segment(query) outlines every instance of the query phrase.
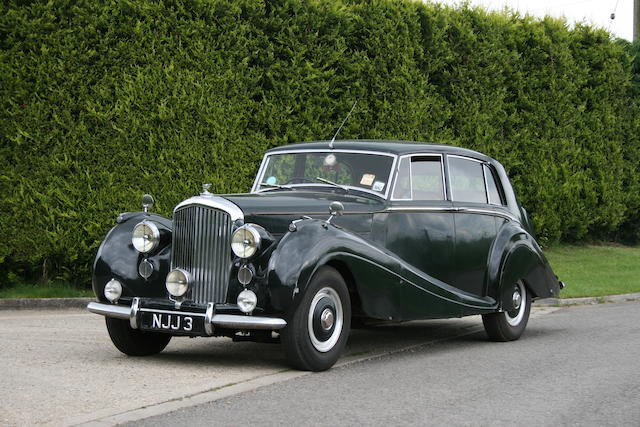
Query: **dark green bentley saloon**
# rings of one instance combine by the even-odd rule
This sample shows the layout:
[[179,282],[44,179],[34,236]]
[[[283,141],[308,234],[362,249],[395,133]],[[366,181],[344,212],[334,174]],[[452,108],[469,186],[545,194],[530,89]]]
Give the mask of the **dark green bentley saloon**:
[[170,219],[151,212],[153,197],[143,196],[143,211],[121,214],[101,245],[94,264],[93,288],[99,301],[89,303],[88,310],[105,316],[108,332],[115,346],[127,355],[141,356],[162,352],[172,336],[227,336],[235,340],[280,341],[291,364],[300,369],[321,370],[331,368],[344,348],[351,326],[373,320],[397,321],[481,315],[487,334],[494,341],[518,340],[527,325],[532,299],[558,296],[563,284],[557,280],[534,237],[526,211],[520,206],[502,165],[479,152],[449,146],[390,141],[338,141],[297,144],[268,150],[249,194],[213,195],[205,184],[202,193],[177,204]]

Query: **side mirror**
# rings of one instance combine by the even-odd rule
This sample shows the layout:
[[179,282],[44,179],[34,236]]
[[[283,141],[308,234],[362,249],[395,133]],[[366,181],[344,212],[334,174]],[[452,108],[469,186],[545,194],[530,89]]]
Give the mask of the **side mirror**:
[[148,210],[152,208],[154,204],[154,198],[149,194],[144,194],[142,198],[142,204],[144,212],[148,212]]
[[329,206],[330,216],[325,223],[329,224],[334,217],[343,215],[344,207],[342,203],[337,201],[333,201]]
[[343,215],[344,207],[342,203],[337,201],[335,201],[330,204],[329,210],[331,215],[334,216],[338,216]]

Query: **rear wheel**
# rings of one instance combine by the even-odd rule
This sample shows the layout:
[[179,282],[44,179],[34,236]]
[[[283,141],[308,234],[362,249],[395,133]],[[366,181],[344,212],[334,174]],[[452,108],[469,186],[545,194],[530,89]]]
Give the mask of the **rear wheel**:
[[304,370],[321,371],[329,368],[334,365],[343,350],[349,335],[351,315],[350,301],[347,287],[341,275],[333,268],[324,265],[316,272],[286,328],[282,330],[281,338],[288,360],[294,367]]
[[172,337],[171,335],[167,334],[152,332],[145,332],[131,328],[129,320],[106,317],[106,324],[109,335],[115,347],[123,353],[132,356],[147,356],[156,354],[162,351],[168,344]]
[[482,315],[483,323],[486,332],[491,340],[502,342],[516,340],[520,337],[526,327],[530,313],[531,305],[531,298],[523,282],[518,281],[513,288],[512,298],[513,306],[513,310]]

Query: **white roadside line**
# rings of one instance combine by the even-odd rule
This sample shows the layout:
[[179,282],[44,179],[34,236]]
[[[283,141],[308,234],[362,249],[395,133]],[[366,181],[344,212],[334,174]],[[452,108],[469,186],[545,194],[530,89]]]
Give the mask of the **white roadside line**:
[[[64,424],[67,425],[89,427],[102,427],[118,425],[172,412],[181,409],[207,403],[239,394],[255,390],[261,387],[313,374],[312,372],[287,370],[254,378],[238,383],[224,386],[160,403],[112,415],[90,420],[86,417],[67,420]],[[377,352],[373,351],[357,355],[343,357],[333,368],[337,368],[360,362],[381,358],[386,356],[410,351],[422,347],[429,346],[480,332],[484,329],[481,324],[466,327],[464,331],[455,335],[435,339],[394,349]],[[532,310],[531,317],[535,318],[559,310],[561,307],[544,307]]]

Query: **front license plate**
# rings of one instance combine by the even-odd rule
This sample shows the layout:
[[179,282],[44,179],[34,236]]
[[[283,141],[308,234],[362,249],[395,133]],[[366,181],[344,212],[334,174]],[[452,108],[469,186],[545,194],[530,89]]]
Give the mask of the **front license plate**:
[[204,330],[204,318],[201,316],[192,316],[183,314],[147,312],[141,312],[141,329],[150,330],[162,331],[180,334],[201,334]]

